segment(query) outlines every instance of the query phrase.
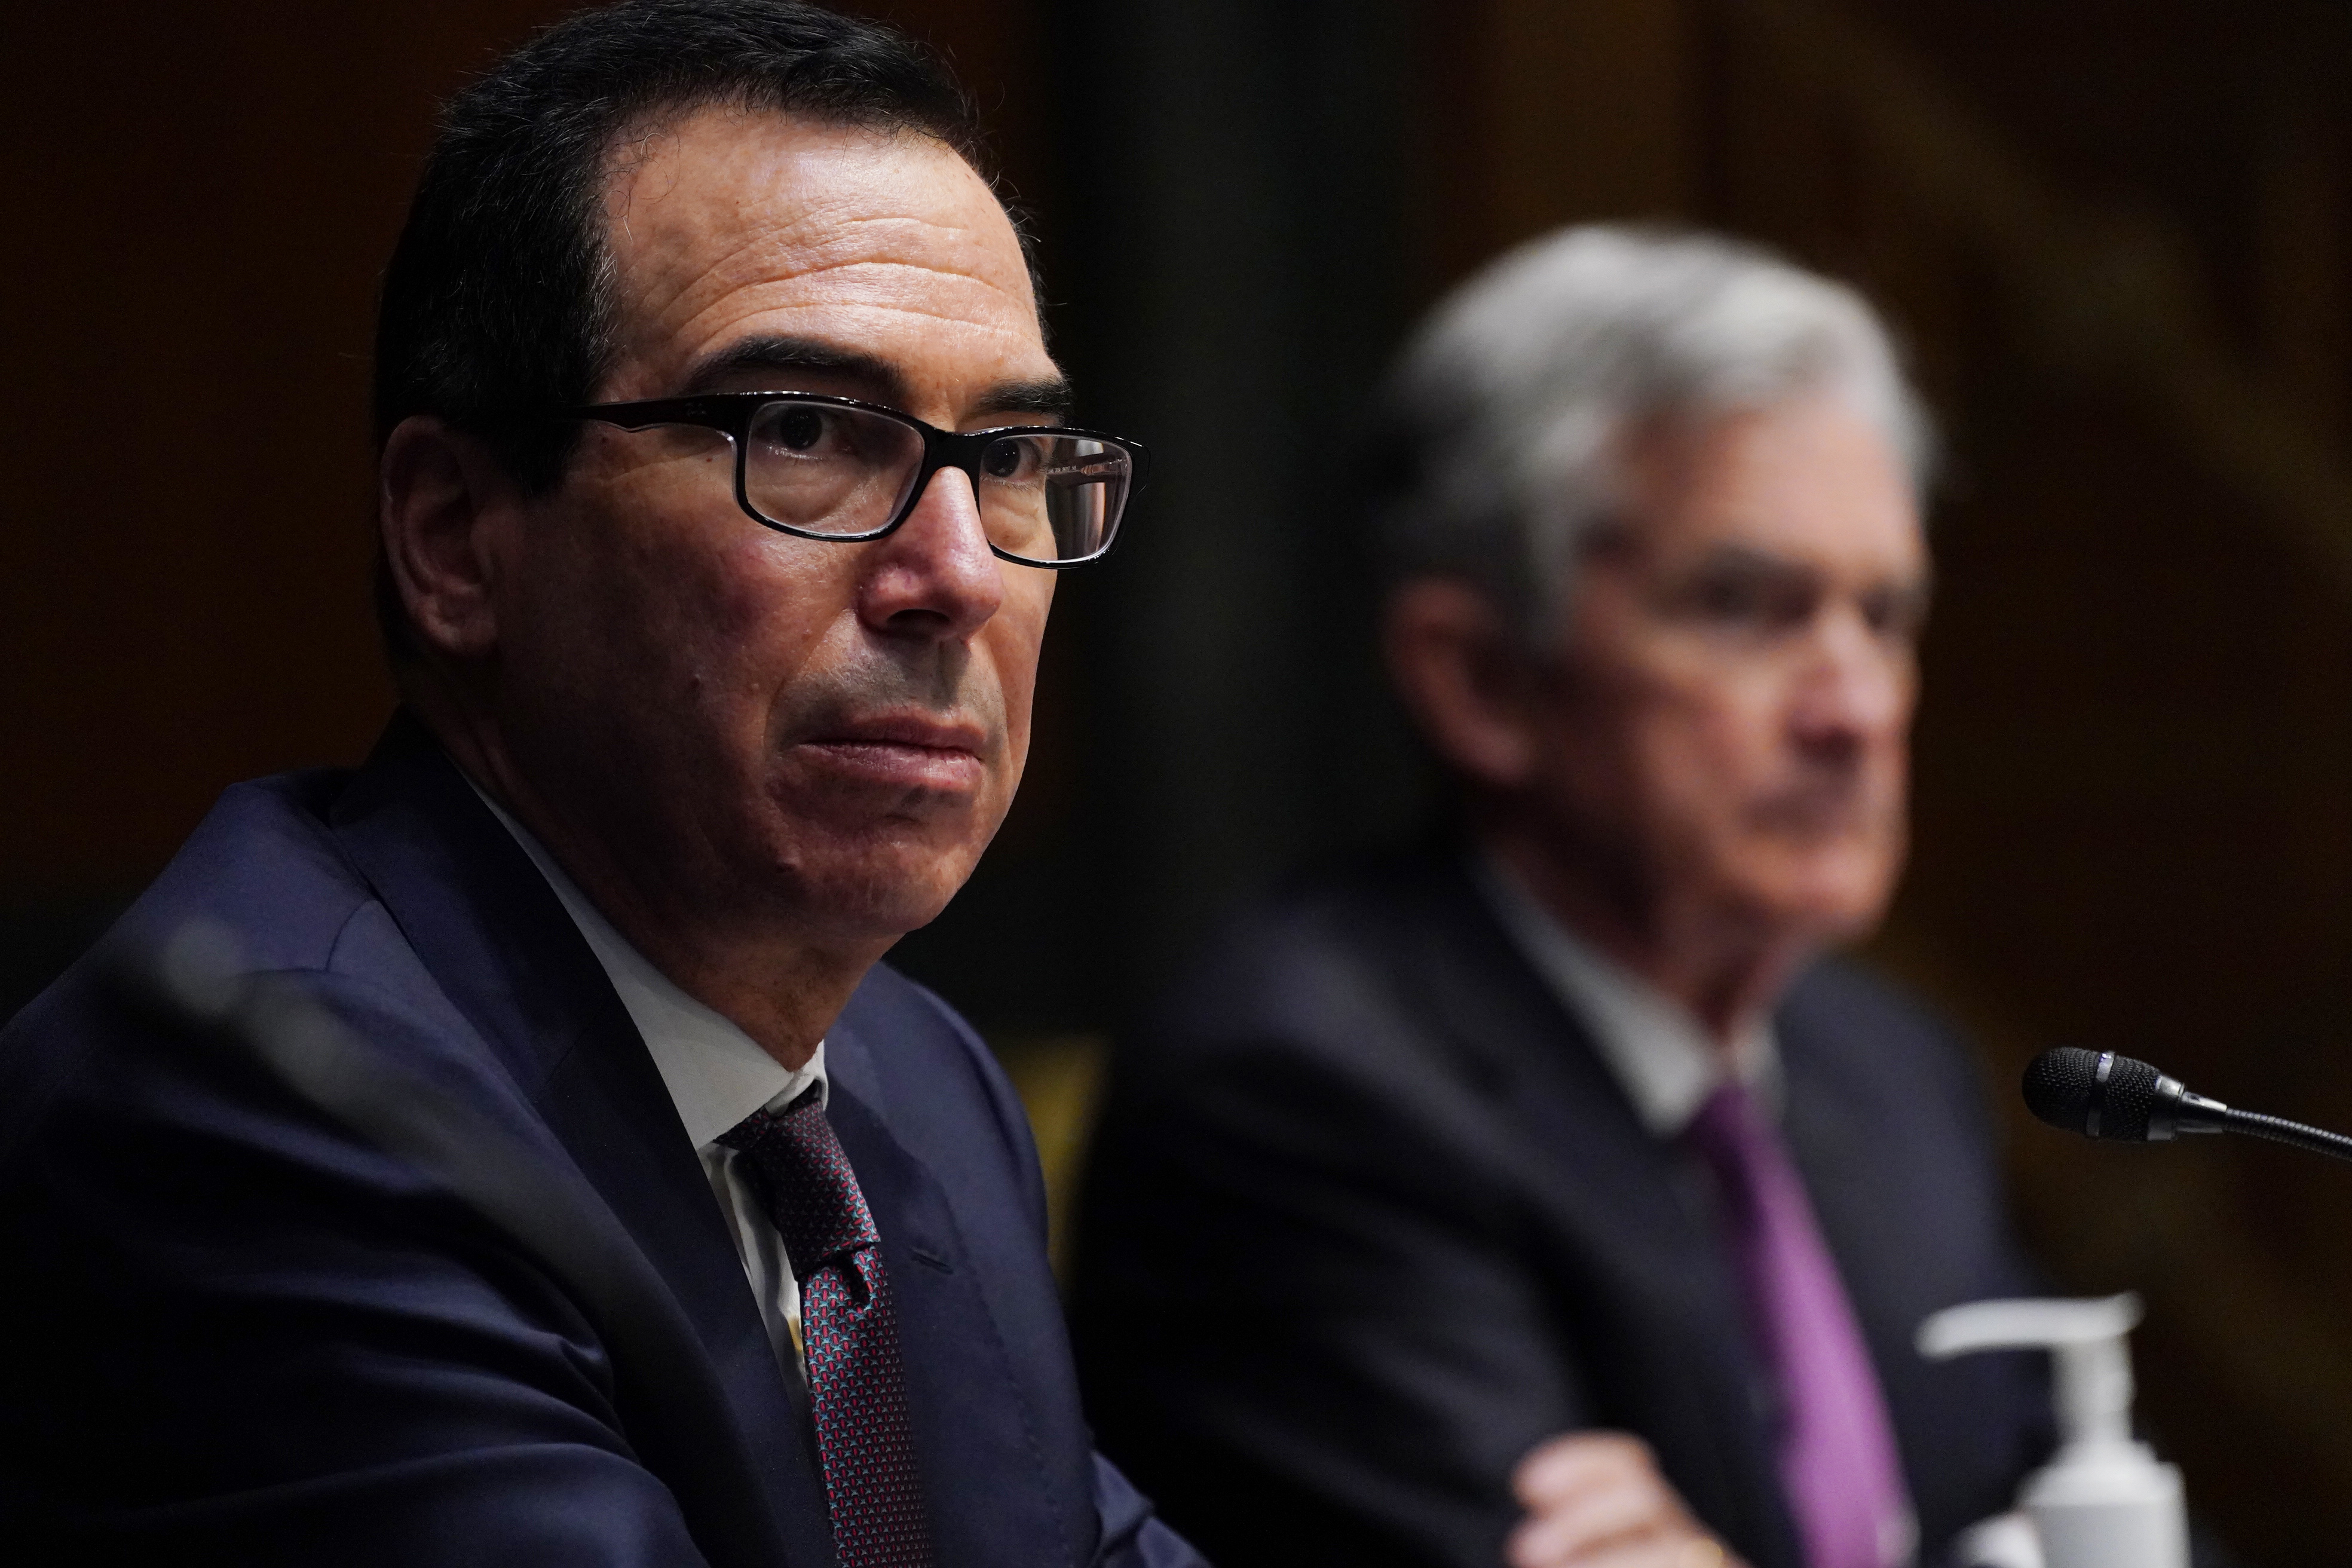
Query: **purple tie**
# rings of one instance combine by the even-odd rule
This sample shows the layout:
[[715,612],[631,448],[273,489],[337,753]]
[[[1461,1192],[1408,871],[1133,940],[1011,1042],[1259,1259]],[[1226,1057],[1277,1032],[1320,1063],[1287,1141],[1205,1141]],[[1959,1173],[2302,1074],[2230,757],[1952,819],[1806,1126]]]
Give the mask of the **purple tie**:
[[1728,1232],[1757,1342],[1776,1377],[1783,1403],[1779,1457],[1783,1484],[1803,1542],[1808,1568],[1887,1568],[1908,1560],[1911,1530],[1897,1453],[1877,1380],[1838,1273],[1819,1230],[1808,1195],[1778,1133],[1759,1113],[1748,1090],[1735,1084],[1717,1089],[1701,1107],[1685,1137],[1712,1169],[1721,1188]]
[[846,1157],[813,1089],[779,1114],[758,1110],[719,1140],[745,1155],[800,1286],[805,1367],[831,1523],[841,1568],[929,1568],[932,1555],[916,1460],[895,1316],[873,1218]]

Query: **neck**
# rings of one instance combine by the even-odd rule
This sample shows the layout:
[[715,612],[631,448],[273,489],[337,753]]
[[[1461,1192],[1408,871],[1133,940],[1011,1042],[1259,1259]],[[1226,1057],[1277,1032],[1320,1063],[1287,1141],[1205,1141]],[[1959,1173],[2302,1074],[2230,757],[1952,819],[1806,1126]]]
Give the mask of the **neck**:
[[1649,888],[1639,867],[1626,866],[1611,875],[1607,857],[1568,843],[1527,814],[1487,810],[1475,820],[1475,838],[1483,848],[1559,925],[1687,1010],[1718,1048],[1727,1051],[1763,1022],[1816,944],[1806,935]]
[[888,942],[826,941],[785,921],[750,922],[677,896],[613,852],[606,837],[565,810],[562,801],[537,787],[503,744],[495,721],[428,689],[404,694],[462,772],[531,835],[618,933],[680,989],[726,1017],[788,1070],[803,1067]]

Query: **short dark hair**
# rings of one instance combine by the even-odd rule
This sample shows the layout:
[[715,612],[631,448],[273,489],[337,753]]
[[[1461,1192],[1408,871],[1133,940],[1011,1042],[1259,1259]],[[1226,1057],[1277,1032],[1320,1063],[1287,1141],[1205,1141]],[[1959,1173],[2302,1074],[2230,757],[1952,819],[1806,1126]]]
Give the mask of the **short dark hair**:
[[[372,387],[376,449],[405,417],[428,414],[480,438],[526,493],[541,493],[561,480],[578,427],[517,416],[591,402],[613,354],[611,271],[600,203],[614,140],[630,128],[708,107],[732,105],[884,132],[913,132],[938,139],[989,175],[973,103],[930,50],[889,27],[789,0],[627,0],[556,22],[504,58],[448,102],[382,286]],[[410,651],[407,619],[378,547],[376,615],[394,662]]]

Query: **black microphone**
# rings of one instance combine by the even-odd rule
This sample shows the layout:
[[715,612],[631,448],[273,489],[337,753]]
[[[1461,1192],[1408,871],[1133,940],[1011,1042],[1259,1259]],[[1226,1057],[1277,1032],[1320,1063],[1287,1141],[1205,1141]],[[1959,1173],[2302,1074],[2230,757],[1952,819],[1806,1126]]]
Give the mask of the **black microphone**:
[[2068,1047],[2046,1050],[2028,1065],[2022,1082],[2023,1098],[2032,1113],[2046,1123],[2097,1140],[2164,1142],[2184,1133],[2237,1132],[2342,1159],[2352,1160],[2352,1138],[2275,1117],[2236,1109],[2190,1091],[2147,1063],[2117,1054]]

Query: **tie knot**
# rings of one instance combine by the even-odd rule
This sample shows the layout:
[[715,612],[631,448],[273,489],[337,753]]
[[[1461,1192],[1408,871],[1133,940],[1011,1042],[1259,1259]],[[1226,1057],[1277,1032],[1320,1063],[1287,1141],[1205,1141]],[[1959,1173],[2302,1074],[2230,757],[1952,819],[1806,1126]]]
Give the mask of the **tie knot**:
[[842,1255],[878,1244],[878,1233],[849,1162],[823,1110],[814,1088],[781,1111],[758,1110],[718,1139],[748,1161],[796,1279],[803,1279]]
[[1730,1081],[1717,1088],[1701,1105],[1683,1133],[1686,1145],[1706,1162],[1737,1210],[1745,1211],[1778,1194],[1770,1192],[1783,1175],[1788,1159],[1776,1133],[1763,1117],[1752,1095],[1740,1084]]
[[1762,1124],[1755,1100],[1744,1084],[1733,1079],[1718,1084],[1701,1103],[1692,1118],[1685,1135],[1695,1142],[1748,1142],[1762,1133]]

